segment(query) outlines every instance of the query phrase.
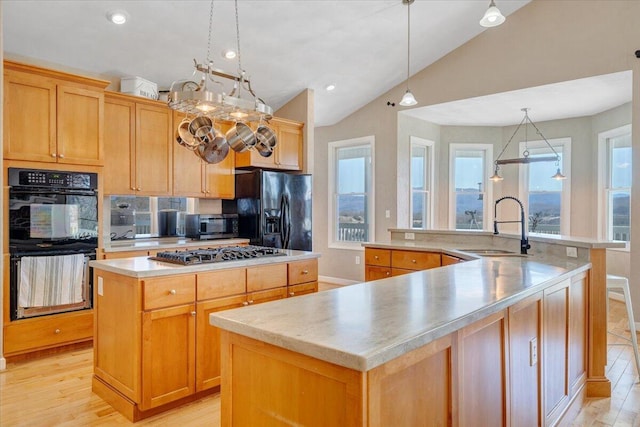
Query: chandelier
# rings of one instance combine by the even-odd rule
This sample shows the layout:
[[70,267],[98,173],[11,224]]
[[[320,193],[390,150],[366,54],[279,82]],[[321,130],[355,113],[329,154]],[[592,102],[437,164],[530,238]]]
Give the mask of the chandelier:
[[[263,157],[268,157],[272,154],[277,142],[275,133],[264,123],[272,118],[273,109],[256,95],[251,87],[251,83],[242,67],[241,60],[238,8],[238,1],[235,0],[236,37],[237,43],[238,75],[233,75],[214,69],[210,54],[211,47],[214,1],[211,0],[206,64],[199,63],[194,59],[194,76],[199,75],[199,82],[188,80],[173,81],[168,98],[168,105],[170,109],[185,113],[185,118],[178,126],[176,133],[176,141],[181,145],[193,151],[208,163],[217,163],[225,158],[230,148],[237,152],[243,152],[255,147]],[[216,123],[223,121],[236,123],[225,135],[217,128]],[[233,81],[233,89],[228,95],[224,92],[222,83],[215,78]],[[244,89],[253,99],[246,99],[241,96]],[[221,87],[220,91],[214,91],[211,87]]]
[[[560,166],[561,157],[544,136],[535,124],[531,120],[528,115],[529,108],[521,108],[525,115],[494,162],[494,173],[489,179],[495,182],[504,180],[499,174],[500,165],[511,164],[526,164],[534,162],[546,162],[555,161],[557,168],[557,172],[551,178],[558,180],[562,180],[567,178],[561,173]],[[527,147],[528,138],[527,137],[527,124],[531,124],[535,130],[537,135],[539,135],[553,153],[553,155],[545,156],[539,156],[531,157]],[[507,148],[523,124],[525,127],[525,150],[524,150],[521,158],[503,159],[501,158]]]

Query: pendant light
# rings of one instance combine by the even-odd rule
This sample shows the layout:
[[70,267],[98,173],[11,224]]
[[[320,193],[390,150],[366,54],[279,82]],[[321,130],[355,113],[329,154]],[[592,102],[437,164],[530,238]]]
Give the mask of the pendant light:
[[412,106],[417,104],[417,101],[414,96],[411,92],[409,88],[410,66],[410,6],[415,0],[403,0],[403,3],[407,5],[407,79],[406,81],[407,85],[407,89],[398,105],[405,106]]
[[481,26],[489,28],[498,26],[504,22],[505,22],[505,18],[500,11],[495,5],[494,0],[491,0],[489,7],[482,18],[479,22]]
[[[529,108],[522,108],[524,116],[494,162],[494,173],[489,179],[495,182],[500,181],[504,178],[499,175],[499,166],[507,164],[527,164],[535,162],[548,162],[555,161],[557,172],[551,178],[558,180],[562,180],[567,178],[561,173],[560,166],[560,162],[561,158],[557,151],[551,145],[535,124],[533,123],[528,115]],[[526,147],[521,158],[502,159],[503,154],[524,123],[525,141],[525,148],[528,141],[527,132],[527,125],[530,124],[535,130],[537,135],[541,137],[553,154],[548,156],[531,157]]]

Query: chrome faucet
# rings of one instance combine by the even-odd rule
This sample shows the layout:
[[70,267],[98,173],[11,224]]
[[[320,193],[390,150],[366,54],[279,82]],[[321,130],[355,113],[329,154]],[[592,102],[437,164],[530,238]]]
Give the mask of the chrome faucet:
[[[498,229],[498,223],[521,223],[521,254],[527,254],[527,250],[531,247],[526,236],[525,221],[525,217],[524,208],[522,202],[518,199],[512,196],[506,196],[496,200],[494,207],[494,233],[495,235],[499,234]],[[519,221],[516,220],[512,221],[499,221],[495,219],[497,215],[497,207],[499,203],[505,199],[509,199],[513,200],[518,203],[520,207],[521,217]]]

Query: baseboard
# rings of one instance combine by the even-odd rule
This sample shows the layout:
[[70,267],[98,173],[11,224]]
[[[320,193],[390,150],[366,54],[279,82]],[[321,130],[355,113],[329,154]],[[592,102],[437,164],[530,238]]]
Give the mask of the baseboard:
[[[609,293],[608,291],[608,297],[613,300],[619,301],[623,303],[625,303],[624,295],[620,293],[614,291],[610,291]],[[634,321],[636,329],[637,332],[640,333],[640,322],[638,321]],[[634,317],[636,317],[635,314]]]
[[6,360],[3,356],[1,359],[0,357],[0,371],[6,370]]
[[339,278],[326,276],[318,276],[318,280],[319,282],[323,282],[335,285],[344,286],[350,285],[358,283],[361,283],[361,281],[357,281]]

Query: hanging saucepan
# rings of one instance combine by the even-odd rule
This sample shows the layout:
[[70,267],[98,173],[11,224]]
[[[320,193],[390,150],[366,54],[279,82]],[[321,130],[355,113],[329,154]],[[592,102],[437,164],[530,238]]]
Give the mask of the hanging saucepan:
[[179,136],[180,140],[181,141],[177,141],[182,145],[191,149],[195,149],[201,142],[192,135],[188,130],[190,122],[191,121],[186,118],[179,123],[177,130],[177,134],[176,141]]
[[212,130],[213,126],[213,122],[209,117],[203,116],[198,116],[191,121],[189,125],[189,132],[194,136],[201,139],[208,133]]
[[256,137],[254,133],[248,125],[239,122],[226,133],[226,138],[229,145],[234,151],[238,152],[242,152],[246,151],[251,148],[256,144]]
[[229,145],[221,132],[216,129],[212,128],[211,132],[203,137],[204,142],[198,148],[198,154],[206,163],[219,163],[225,159],[229,152]]
[[272,129],[265,125],[259,125],[255,132],[255,134],[257,141],[255,148],[261,156],[266,157],[270,157],[273,153],[273,151],[276,146],[277,142],[277,138],[275,134]]

